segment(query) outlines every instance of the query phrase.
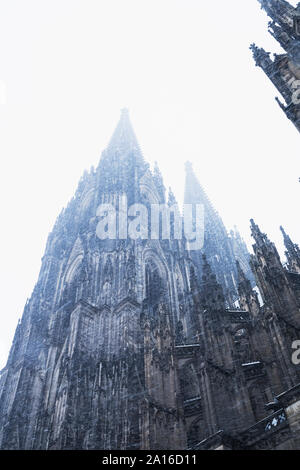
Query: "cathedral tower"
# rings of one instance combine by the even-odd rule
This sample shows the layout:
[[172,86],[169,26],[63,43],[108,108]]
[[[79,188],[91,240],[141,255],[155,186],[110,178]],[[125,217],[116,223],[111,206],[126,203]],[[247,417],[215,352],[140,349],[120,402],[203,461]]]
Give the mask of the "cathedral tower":
[[[22,318],[18,324],[6,366],[0,373],[0,449],[124,449],[167,450],[220,448],[221,444],[231,448],[275,447],[273,428],[261,425],[261,420],[268,419],[269,412],[265,405],[284,392],[294,403],[300,391],[300,366],[291,361],[292,344],[300,335],[300,294],[299,249],[284,232],[288,263],[282,266],[276,247],[252,220],[252,232],[255,242],[251,265],[264,302],[263,306],[259,305],[257,293],[253,291],[246,247],[236,231],[228,235],[223,223],[205,194],[191,167],[187,165],[185,204],[201,204],[204,209],[204,246],[196,250],[189,250],[188,237],[179,237],[182,219],[172,191],[167,196],[158,165],[151,171],[142,154],[130,122],[127,110],[123,110],[118,125],[96,169],[84,174],[73,198],[59,216],[48,238],[37,283],[25,306]],[[294,446],[294,438],[284,410],[270,420],[285,431],[278,441],[287,440]]]
[[[175,328],[179,321],[185,338],[191,335],[191,318],[184,294],[189,288],[187,252],[180,240],[153,240],[148,238],[147,228],[139,224],[139,238],[129,237],[121,218],[129,214],[137,219],[140,211],[165,202],[164,188],[157,167],[152,174],[143,157],[130,122],[127,110],[123,110],[117,127],[107,148],[103,153],[97,169],[83,175],[74,197],[58,218],[48,240],[38,280],[17,329],[7,364],[0,376],[0,447],[14,449],[91,449],[185,448],[186,442],[183,427],[183,409],[180,396],[175,353]],[[117,230],[117,236],[99,237],[100,208],[117,207],[118,216],[111,226]]]
[[238,290],[236,260],[239,260],[246,274],[252,282],[254,280],[251,272],[249,262],[250,256],[246,246],[237,231],[228,233],[220,216],[215,209],[201,185],[194,172],[191,163],[187,162],[186,167],[185,193],[184,198],[185,204],[199,204],[203,206],[204,218],[204,244],[202,249],[197,251],[191,251],[191,255],[198,269],[199,276],[202,276],[203,262],[202,254],[205,254],[207,260],[211,266],[213,271],[216,275],[219,283],[222,285],[228,306],[232,306],[238,297]]

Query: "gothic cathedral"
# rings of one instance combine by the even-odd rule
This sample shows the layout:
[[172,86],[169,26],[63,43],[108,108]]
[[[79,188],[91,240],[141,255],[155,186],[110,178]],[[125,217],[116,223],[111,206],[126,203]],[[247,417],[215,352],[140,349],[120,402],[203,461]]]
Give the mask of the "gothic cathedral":
[[[123,110],[119,122],[107,148],[102,154],[98,167],[83,175],[73,198],[59,216],[49,236],[38,280],[17,327],[7,363],[0,373],[0,449],[119,449],[123,450],[238,449],[300,449],[300,361],[296,349],[300,342],[300,249],[281,227],[286,250],[286,262],[282,264],[276,247],[252,220],[253,254],[249,254],[246,245],[237,231],[227,232],[222,220],[201,185],[190,163],[186,163],[185,205],[203,207],[203,242],[200,249],[191,249],[187,238],[153,236],[139,226],[140,236],[99,237],[99,207],[116,207],[122,216],[127,215],[128,207],[137,207],[149,215],[153,207],[175,208],[177,204],[171,189],[167,195],[158,165],[151,169],[143,156],[131,125],[128,110]],[[260,0],[261,5],[272,19],[270,30],[286,52],[272,60],[269,53],[252,45],[255,59],[280,91],[285,103],[277,102],[300,131],[300,8],[294,8],[284,0]],[[170,226],[174,235],[175,224],[185,216],[170,210]],[[107,216],[113,228],[123,229],[120,219],[114,221]]]

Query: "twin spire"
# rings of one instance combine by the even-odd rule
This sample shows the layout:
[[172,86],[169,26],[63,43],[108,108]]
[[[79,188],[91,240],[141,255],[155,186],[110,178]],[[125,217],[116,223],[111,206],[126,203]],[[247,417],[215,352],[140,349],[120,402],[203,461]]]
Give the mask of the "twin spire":
[[[123,108],[121,111],[121,115],[119,121],[107,147],[106,152],[115,151],[121,154],[123,153],[126,155],[132,151],[138,152],[141,156],[141,151],[129,117],[129,112],[127,108]],[[186,176],[184,202],[187,203],[193,203],[196,201],[199,203],[203,203],[208,211],[216,212],[214,208],[198,180],[193,170],[192,163],[188,161],[185,164]],[[264,243],[268,240],[266,234],[262,233],[259,228],[255,223],[253,219],[251,219],[251,227],[252,235],[258,244]],[[286,245],[293,245],[289,237],[281,226],[284,239]],[[173,193],[171,195],[175,200]]]
[[[102,154],[109,158],[114,154],[118,154],[121,159],[125,159],[131,152],[143,159],[139,144],[132,126],[129,115],[129,110],[126,108],[122,108],[120,118],[107,147]],[[202,203],[214,211],[213,207],[197,179],[194,173],[191,162],[186,162],[185,166],[186,168],[185,199],[185,203],[191,203],[195,202],[195,195],[197,202]],[[171,190],[169,199],[174,202],[175,198]],[[195,187],[197,187],[196,195],[195,192]],[[159,172],[158,168],[154,171]],[[161,183],[163,185],[162,180]]]

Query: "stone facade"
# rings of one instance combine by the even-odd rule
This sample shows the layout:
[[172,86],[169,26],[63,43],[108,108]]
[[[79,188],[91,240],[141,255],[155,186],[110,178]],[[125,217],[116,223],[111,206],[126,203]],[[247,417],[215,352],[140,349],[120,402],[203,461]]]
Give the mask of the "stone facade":
[[283,103],[278,97],[276,99],[279,105],[286,115],[293,123],[300,132],[300,4],[295,8],[285,0],[258,0],[264,10],[271,19],[268,25],[270,34],[276,39],[285,52],[282,54],[274,54],[274,58],[270,58],[270,52],[266,52],[263,48],[259,48],[253,43],[251,47],[256,64],[262,69],[278,90],[284,101]]
[[[228,234],[221,219],[206,196],[189,163],[187,167],[185,202],[203,204],[205,216],[204,247],[198,252],[188,251],[185,239],[169,239],[129,238],[100,240],[96,233],[98,221],[97,209],[101,203],[121,205],[122,197],[127,196],[128,204],[139,203],[146,207],[159,203],[174,204],[173,193],[166,198],[164,185],[157,165],[152,172],[142,155],[129,120],[128,112],[124,110],[115,132],[96,169],[84,174],[74,197],[59,216],[49,236],[38,280],[17,327],[6,367],[0,373],[0,449],[133,449],[270,448],[287,445],[295,449],[299,444],[299,396],[300,368],[292,362],[292,342],[300,338],[300,250],[284,232],[288,263],[283,267],[275,247],[253,222],[254,254],[250,257],[243,241],[235,231]],[[254,288],[254,276],[264,302],[262,307]],[[272,440],[265,439],[271,417]]]

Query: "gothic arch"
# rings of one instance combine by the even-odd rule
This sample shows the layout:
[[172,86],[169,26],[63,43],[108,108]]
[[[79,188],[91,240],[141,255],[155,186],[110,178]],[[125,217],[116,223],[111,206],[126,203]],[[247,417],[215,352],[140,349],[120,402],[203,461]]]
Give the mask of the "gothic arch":
[[111,301],[114,273],[114,266],[113,268],[114,261],[113,256],[109,253],[104,261],[101,276],[101,289],[99,299],[99,301],[100,299],[102,304],[110,305]]
[[140,192],[142,197],[147,200],[151,204],[158,204],[159,202],[159,196],[155,187],[150,170],[148,170],[143,176],[140,181]]
[[95,192],[94,188],[92,188],[83,195],[80,204],[80,211],[83,212],[87,209],[88,209],[93,199],[94,193]]
[[200,397],[200,386],[198,376],[193,361],[189,361],[180,369],[179,374],[181,391],[184,401],[199,397]]
[[164,264],[156,254],[151,250],[149,250],[144,253],[144,263],[145,268],[144,273],[144,297],[152,304],[157,303],[168,287],[168,280],[167,271]]
[[157,254],[153,249],[147,249],[144,251],[143,256],[143,263],[145,267],[147,264],[151,264],[156,265],[159,271],[161,277],[166,281],[168,280],[167,268],[164,262]]
[[84,257],[84,250],[82,242],[79,236],[78,236],[74,244],[69,257],[63,280],[63,284],[68,283],[66,284],[71,284],[71,283],[74,279],[77,272],[81,264]]
[[67,284],[71,284],[71,283],[74,279],[76,275],[76,274],[80,267],[83,259],[83,254],[79,254],[71,263],[68,267],[65,276],[65,281]]
[[246,323],[235,324],[231,329],[231,333],[234,338],[237,337],[243,337],[250,341],[251,333],[251,327]]

